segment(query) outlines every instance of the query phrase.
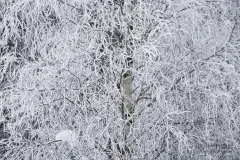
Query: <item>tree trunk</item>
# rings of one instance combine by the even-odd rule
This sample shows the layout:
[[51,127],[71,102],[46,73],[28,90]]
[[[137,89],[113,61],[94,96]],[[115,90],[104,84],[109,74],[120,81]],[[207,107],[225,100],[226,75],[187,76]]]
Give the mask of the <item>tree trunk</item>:
[[129,5],[124,8],[128,10],[129,11],[123,12],[121,13],[125,15],[123,15],[127,21],[125,21],[127,31],[125,33],[125,50],[127,55],[126,56],[126,69],[124,73],[122,78],[123,94],[123,103],[122,114],[124,121],[124,129],[123,133],[125,146],[124,145],[123,157],[128,160],[133,159],[132,156],[133,150],[132,145],[133,137],[133,133],[132,129],[133,125],[133,117],[134,109],[132,95],[132,81],[133,75],[132,77],[133,59],[134,43],[131,34],[131,30],[133,30],[132,20],[132,16],[127,18],[127,14],[131,12],[135,4],[133,1],[128,3],[131,3],[126,5]]
[[124,156],[127,159],[131,159],[132,153],[131,143],[132,135],[132,129],[133,121],[132,116],[134,112],[132,96],[132,74],[131,70],[132,66],[132,59],[131,61],[129,60],[133,58],[128,58],[127,62],[128,66],[126,71],[123,75],[123,91],[124,95],[123,100],[123,113],[122,113],[124,121],[124,129],[123,133],[125,144],[124,153],[123,151]]

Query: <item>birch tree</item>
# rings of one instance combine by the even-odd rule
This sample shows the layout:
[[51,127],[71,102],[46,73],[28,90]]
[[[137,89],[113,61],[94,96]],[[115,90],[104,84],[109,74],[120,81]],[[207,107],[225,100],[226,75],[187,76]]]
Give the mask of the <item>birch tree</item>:
[[[240,89],[239,42],[239,0],[226,1],[214,0],[84,0],[15,0],[7,1],[1,0],[0,7],[1,11],[0,16],[0,105],[1,123],[0,150],[2,159],[120,159],[124,160],[139,159],[193,159],[197,158],[210,159],[233,159],[239,157],[239,102]],[[59,133],[73,133],[77,142],[73,142],[64,134],[66,141],[70,141],[72,145],[59,141]]]

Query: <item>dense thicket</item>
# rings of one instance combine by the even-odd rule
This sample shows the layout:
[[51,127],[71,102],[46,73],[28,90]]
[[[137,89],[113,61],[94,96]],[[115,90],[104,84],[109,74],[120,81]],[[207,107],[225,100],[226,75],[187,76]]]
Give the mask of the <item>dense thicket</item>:
[[[97,0],[0,0],[0,132],[0,158],[5,159],[136,159],[232,159],[240,157],[239,149],[240,141],[239,135],[240,117],[240,11],[238,0]],[[73,148],[66,144],[53,141],[59,131],[67,129],[76,132],[79,137],[78,145]]]

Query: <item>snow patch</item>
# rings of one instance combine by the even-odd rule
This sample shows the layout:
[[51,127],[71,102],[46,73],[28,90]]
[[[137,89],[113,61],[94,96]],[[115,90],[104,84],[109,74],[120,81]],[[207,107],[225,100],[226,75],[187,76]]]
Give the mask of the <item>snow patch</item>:
[[78,139],[77,134],[74,132],[70,130],[64,130],[60,132],[56,135],[55,140],[60,140],[64,142],[66,142],[72,147],[76,146]]

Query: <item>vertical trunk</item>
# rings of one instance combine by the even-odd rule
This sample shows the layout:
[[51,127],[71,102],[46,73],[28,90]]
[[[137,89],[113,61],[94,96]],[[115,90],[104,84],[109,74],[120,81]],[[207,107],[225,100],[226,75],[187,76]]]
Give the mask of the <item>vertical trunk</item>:
[[[122,78],[123,88],[123,107],[122,111],[123,111],[122,115],[124,120],[124,129],[123,133],[125,146],[124,145],[124,150],[123,155],[124,159],[128,159],[128,160],[132,159],[132,154],[133,150],[132,146],[133,136],[132,130],[133,122],[133,117],[134,109],[132,95],[132,79],[133,55],[133,51],[134,49],[133,44],[133,40],[130,32],[133,28],[132,23],[132,17],[129,17],[127,18],[129,22],[125,22],[127,31],[125,33],[125,47],[127,55],[126,56],[126,69],[124,73]],[[133,6],[133,4],[129,3],[131,4],[125,8],[129,10],[129,14],[132,10]],[[125,13],[126,18],[127,16],[126,14],[128,13]],[[130,18],[130,22],[129,19],[129,18]]]
[[123,111],[122,115],[124,120],[124,129],[123,134],[125,143],[123,155],[128,159],[131,159],[132,151],[131,147],[132,129],[133,121],[132,116],[134,111],[132,97],[132,75],[131,71],[132,65],[132,58],[128,58],[127,61],[127,69],[125,73],[123,75],[123,91],[124,95],[123,100]]
[[133,31],[133,24],[132,26],[133,17],[129,16],[133,9],[136,5],[136,0],[128,1],[124,1],[124,0],[120,3],[122,18],[123,16],[123,22],[125,30],[123,34],[124,40],[123,39],[125,53],[126,57],[125,64],[125,70],[122,76],[122,86],[123,100],[122,113],[122,117],[124,121],[123,133],[124,143],[124,147],[122,150],[122,159],[126,160],[130,160],[134,158],[132,158],[133,148],[133,143],[132,145],[133,139],[133,130],[132,132],[133,120],[134,108],[132,96],[132,78],[133,58],[134,44],[131,32],[132,29]]

